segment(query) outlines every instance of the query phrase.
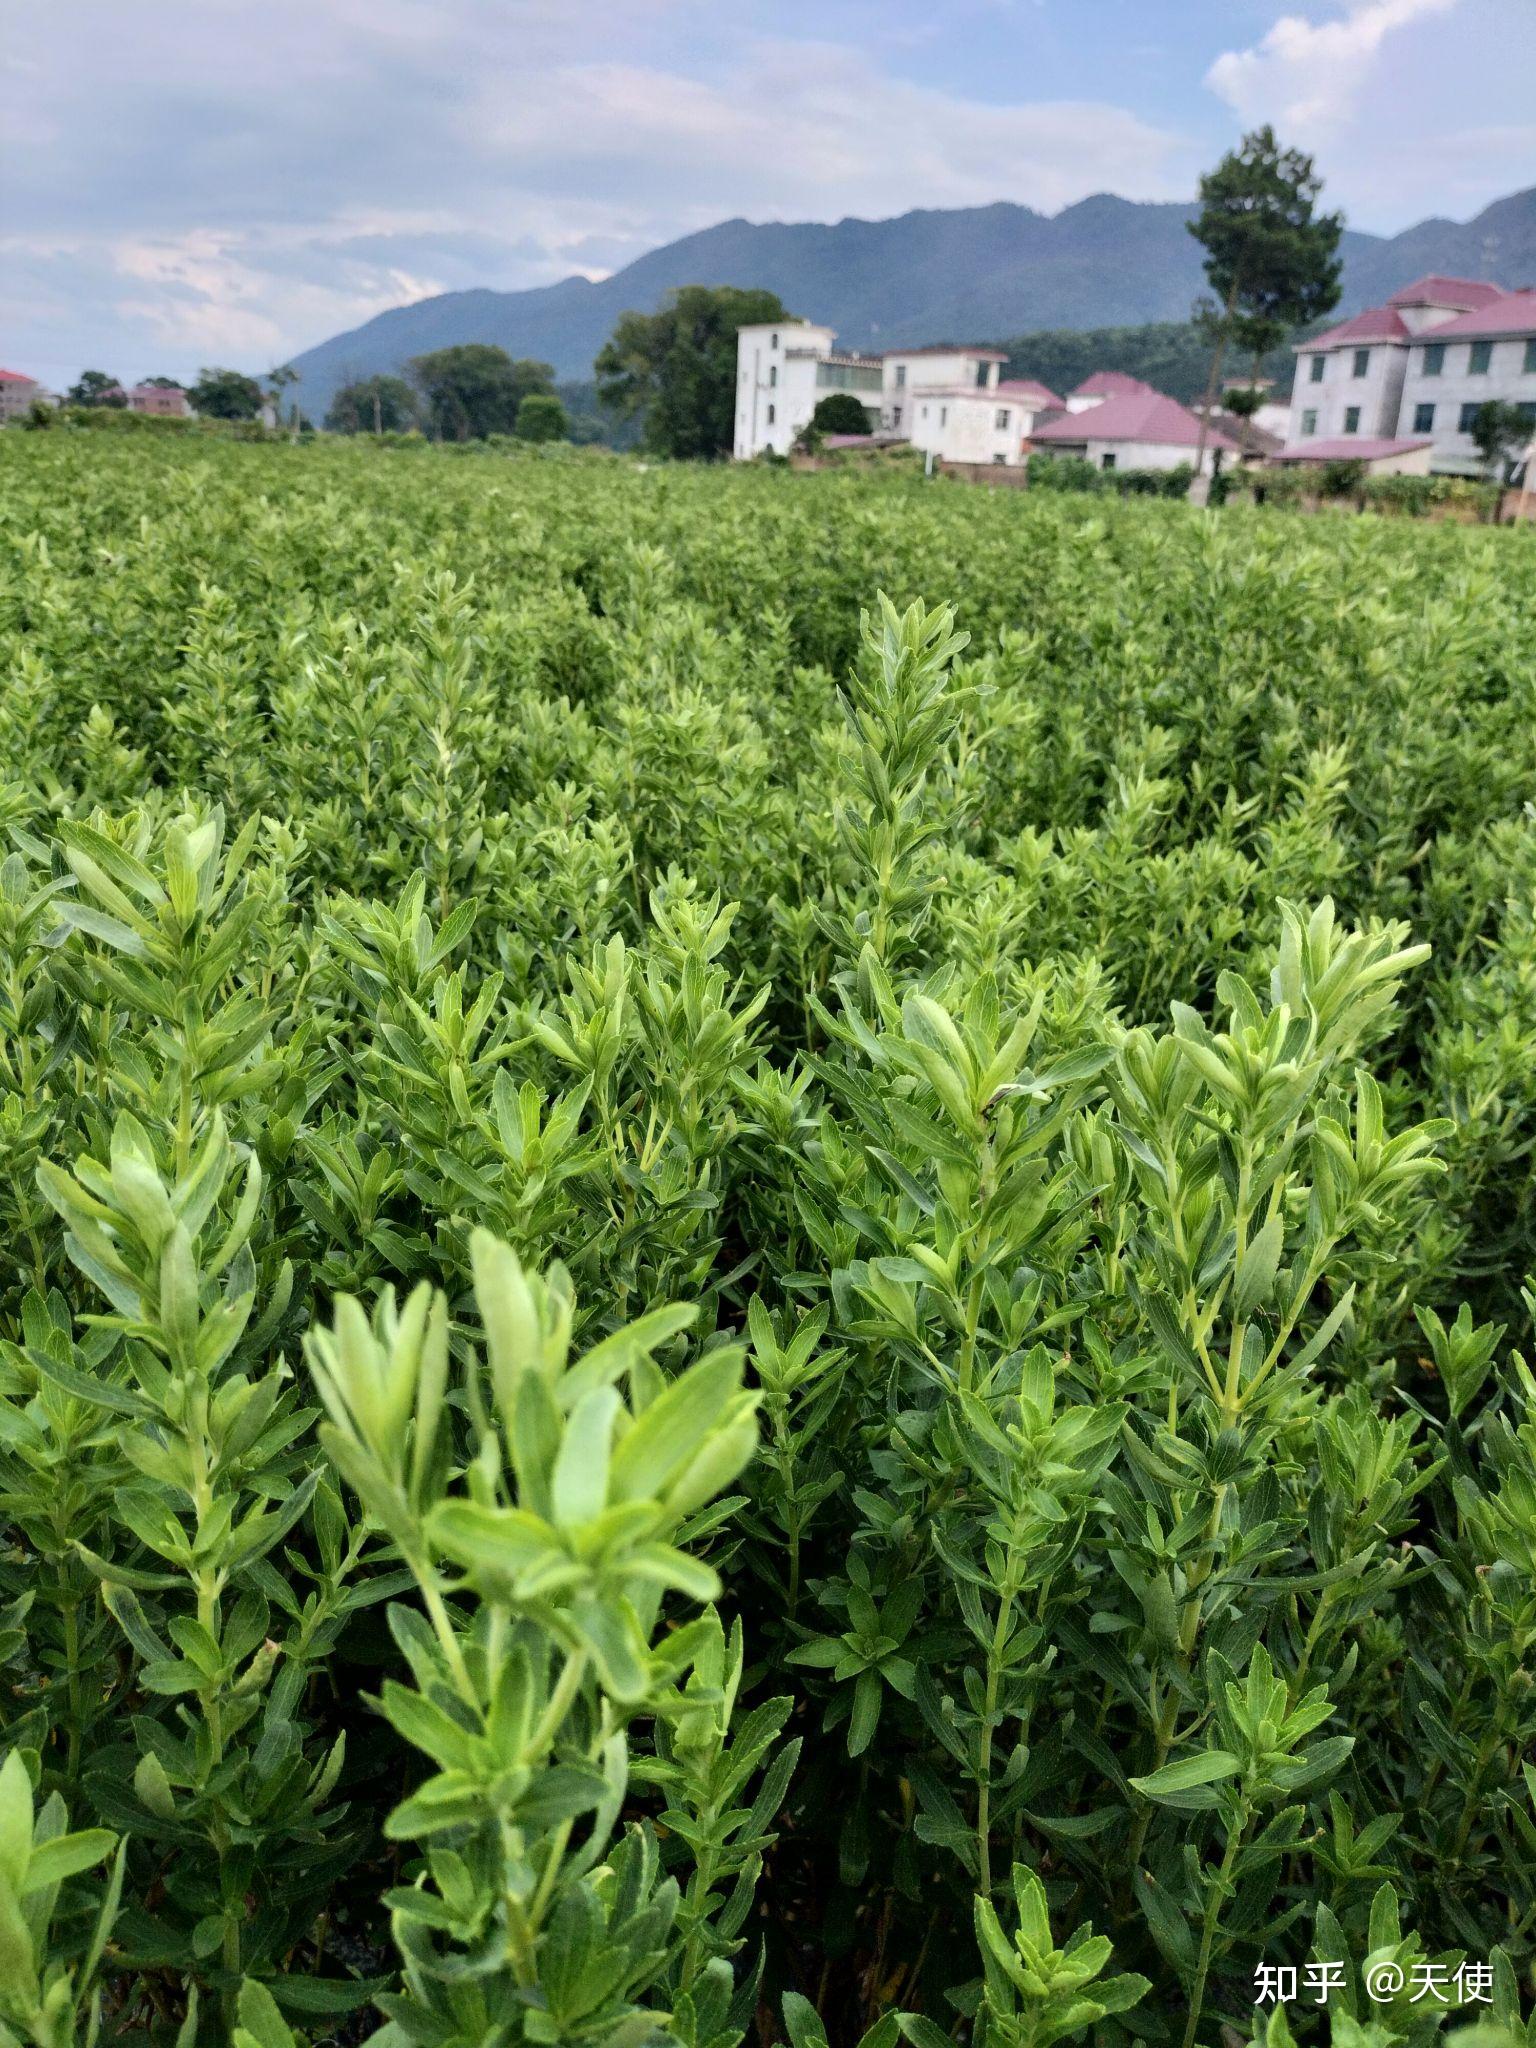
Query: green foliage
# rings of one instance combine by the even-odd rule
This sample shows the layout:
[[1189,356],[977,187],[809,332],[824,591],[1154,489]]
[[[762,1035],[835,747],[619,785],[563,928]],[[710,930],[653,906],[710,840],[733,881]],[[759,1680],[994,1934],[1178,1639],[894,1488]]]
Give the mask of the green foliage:
[[868,435],[872,430],[869,412],[852,392],[830,392],[819,400],[812,415],[811,425],[818,433]]
[[1338,303],[1341,267],[1337,254],[1343,216],[1316,211],[1322,186],[1309,156],[1281,147],[1267,125],[1251,133],[1199,182],[1200,211],[1188,228],[1205,250],[1205,270],[1220,313],[1221,339],[1237,341],[1257,357],[1276,346],[1290,332],[1326,314]]
[[231,369],[206,367],[201,370],[197,382],[188,390],[188,398],[195,412],[205,418],[232,421],[255,421],[261,411],[266,398],[261,385],[252,377]]
[[461,344],[413,358],[408,370],[421,397],[420,404],[428,432],[439,440],[464,442],[512,432],[521,406],[531,394],[552,394],[554,373],[550,365],[531,359],[514,360],[501,348],[486,344]]
[[[1188,510],[1111,491],[961,492],[894,475],[655,466],[557,445],[230,441],[216,432],[15,434],[0,441],[0,815],[0,2036],[36,2048],[407,2048],[661,2048],[1296,2044],[1426,2048],[1481,2019],[1477,2048],[1526,2040],[1536,1924],[1536,1373],[1536,742],[1523,663],[1536,623],[1527,536],[1483,527]],[[1371,1965],[1450,1971],[1489,1964],[1492,2004],[1370,1996]],[[1254,2008],[1254,1969],[1340,1967],[1330,2007]]]
[[1471,435],[1488,471],[1502,481],[1514,457],[1526,448],[1536,436],[1536,430],[1529,416],[1517,405],[1508,401],[1490,400],[1480,405],[1472,420]]
[[738,331],[742,326],[791,317],[774,293],[727,286],[712,288],[699,285],[676,289],[656,314],[625,313],[595,360],[599,397],[622,417],[642,420],[644,445],[653,452],[679,459],[712,459],[729,453],[734,441]]
[[118,381],[107,373],[89,368],[66,393],[66,403],[84,408],[126,408],[127,395]]
[[[1063,396],[1097,369],[1121,370],[1186,403],[1199,397],[1207,385],[1211,349],[1209,338],[1192,322],[1153,322],[1138,326],[1049,330],[1025,334],[996,343],[1008,351],[1005,377],[1035,377],[1051,390]],[[1281,391],[1289,391],[1294,375],[1294,351],[1286,344],[1263,352],[1258,365],[1260,373],[1274,378]]]
[[518,440],[534,443],[557,441],[568,438],[569,422],[565,409],[559,398],[552,393],[532,393],[522,399],[519,405],[513,433]]
[[344,434],[408,432],[418,421],[418,394],[400,377],[381,375],[344,385],[337,393],[325,418],[326,430]]

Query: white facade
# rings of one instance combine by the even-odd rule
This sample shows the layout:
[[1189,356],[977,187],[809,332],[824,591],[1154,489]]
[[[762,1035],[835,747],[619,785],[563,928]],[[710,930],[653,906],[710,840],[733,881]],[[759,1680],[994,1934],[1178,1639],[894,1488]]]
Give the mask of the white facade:
[[1002,352],[983,349],[920,349],[886,351],[882,360],[881,426],[886,430],[913,439],[913,426],[921,393],[996,387],[1006,358]]
[[1098,440],[1090,436],[1085,440],[1085,458],[1095,469],[1148,470],[1160,471],[1193,466],[1195,447],[1182,443],[1176,444],[1151,441]]
[[1350,435],[1391,440],[1396,435],[1408,357],[1407,342],[1384,338],[1298,350],[1296,382],[1286,428],[1287,444],[1309,438],[1324,440]]
[[819,401],[832,392],[849,391],[863,404],[872,428],[880,422],[883,374],[879,359],[834,351],[835,330],[807,322],[790,320],[739,329],[734,456],[741,461],[769,452],[786,457],[800,432],[809,424]]
[[1532,436],[1536,438],[1536,294],[1532,295],[1531,334],[1482,337],[1486,349],[1478,350],[1478,339],[1448,338],[1436,346],[1432,330],[1412,346],[1402,397],[1399,432],[1432,436],[1436,471],[1482,477],[1486,467],[1469,430],[1472,417],[1484,402],[1497,399],[1524,410]]
[[1430,440],[1429,467],[1436,474],[1482,475],[1484,465],[1469,428],[1480,405],[1497,400],[1520,408],[1536,437],[1536,290],[1510,292],[1482,281],[1429,276],[1393,295],[1386,306],[1372,309],[1298,348],[1296,377],[1286,431],[1286,456],[1304,456],[1316,442]]
[[1009,385],[995,379],[986,385],[928,389],[919,388],[910,405],[911,420],[902,428],[914,446],[938,460],[951,463],[1020,465],[1027,459],[1027,445],[1036,417],[1052,405],[1051,395],[1038,387]]
[[39,383],[23,373],[0,370],[0,425],[25,415],[33,402],[45,396]]

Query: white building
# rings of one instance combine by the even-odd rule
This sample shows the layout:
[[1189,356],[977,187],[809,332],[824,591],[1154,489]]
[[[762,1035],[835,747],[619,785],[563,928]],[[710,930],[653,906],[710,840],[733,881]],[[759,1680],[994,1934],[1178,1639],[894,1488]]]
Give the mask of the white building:
[[0,369],[0,425],[25,415],[34,401],[45,395],[38,381],[24,374],[7,369]]
[[[1172,398],[1118,372],[1099,373],[1068,397],[1068,411],[1037,426],[1032,437],[1034,447],[1048,454],[1077,456],[1101,470],[1167,470],[1194,464],[1201,437],[1201,420],[1191,411]],[[1213,426],[1206,430],[1204,468],[1213,464],[1217,453],[1230,460],[1240,453],[1237,443]],[[1132,387],[1104,395],[1088,387],[1112,380]],[[1073,399],[1086,397],[1086,402],[1073,407]]]
[[1019,465],[1025,461],[1034,424],[1044,413],[1060,411],[1063,401],[1036,380],[1003,380],[994,374],[987,382],[915,388],[908,399],[901,428],[916,447],[942,461],[951,463]]
[[1509,291],[1487,282],[1429,275],[1393,293],[1385,305],[1367,310],[1299,346],[1284,454],[1287,460],[1325,460],[1356,456],[1374,470],[1478,475],[1483,463],[1469,431],[1480,404],[1496,399],[1519,406],[1536,434],[1536,290]]
[[965,392],[996,387],[1007,354],[984,347],[938,346],[890,350],[883,353],[882,426],[886,431],[910,438],[919,396],[958,389]]
[[883,374],[881,358],[834,351],[835,330],[803,321],[789,320],[743,327],[739,330],[734,453],[737,459],[751,459],[767,451],[786,456],[800,431],[809,424],[818,402],[831,392],[850,391],[864,405],[873,429],[881,423]]

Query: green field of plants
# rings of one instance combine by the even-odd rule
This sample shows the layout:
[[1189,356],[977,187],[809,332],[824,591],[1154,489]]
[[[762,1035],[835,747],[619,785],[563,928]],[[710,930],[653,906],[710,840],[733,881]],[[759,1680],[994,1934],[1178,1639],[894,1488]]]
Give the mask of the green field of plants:
[[0,462],[0,2042],[637,2048],[1389,2045],[1536,2042],[1536,1377],[1536,538],[1523,534],[867,478],[647,465],[607,457],[4,435]]

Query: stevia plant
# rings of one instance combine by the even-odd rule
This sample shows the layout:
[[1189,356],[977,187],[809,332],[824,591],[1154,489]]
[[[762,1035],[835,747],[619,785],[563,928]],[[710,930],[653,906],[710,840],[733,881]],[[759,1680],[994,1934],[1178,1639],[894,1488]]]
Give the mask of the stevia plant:
[[[1532,731],[1521,660],[1536,614],[1518,534],[932,489],[893,480],[642,469],[605,456],[0,436],[0,830],[0,1744],[20,1754],[34,1813],[118,1845],[68,1877],[27,1945],[59,2039],[348,2048],[384,2018],[385,2037],[819,2043],[1405,2041],[1524,2038],[1536,1927],[1532,1569],[1530,1061]],[[712,1379],[759,1422],[696,1505],[617,1498],[627,1443]],[[1361,1974],[1372,1958],[1490,1966],[1492,2006],[1373,2002]],[[1255,2014],[1261,1963],[1342,1967],[1330,2008]],[[527,1341],[499,1351],[497,1302],[515,1298]]]

